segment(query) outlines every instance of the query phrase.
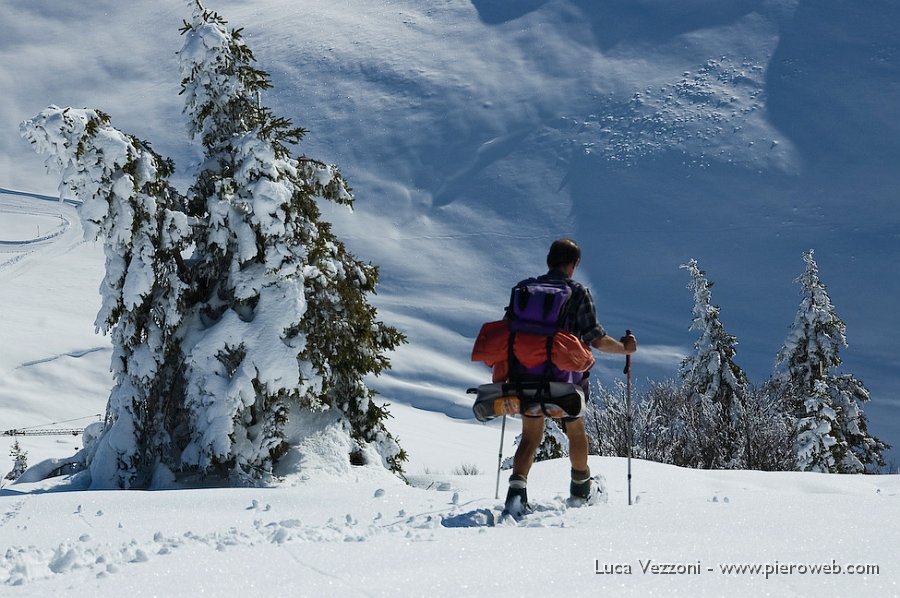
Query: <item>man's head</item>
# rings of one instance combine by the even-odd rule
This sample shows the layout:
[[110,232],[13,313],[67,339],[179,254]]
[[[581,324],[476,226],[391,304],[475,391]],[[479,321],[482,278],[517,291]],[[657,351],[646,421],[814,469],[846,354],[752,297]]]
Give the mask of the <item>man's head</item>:
[[578,265],[581,257],[581,250],[575,241],[569,238],[563,238],[553,242],[547,256],[547,264],[550,269],[559,269],[563,270],[570,266],[573,268]]

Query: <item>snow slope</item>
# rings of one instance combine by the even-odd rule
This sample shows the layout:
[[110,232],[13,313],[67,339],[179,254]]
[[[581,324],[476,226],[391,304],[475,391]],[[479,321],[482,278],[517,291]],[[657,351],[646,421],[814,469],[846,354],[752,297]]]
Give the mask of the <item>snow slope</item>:
[[[639,378],[672,375],[690,346],[690,294],[678,265],[695,256],[713,281],[724,324],[740,341],[737,360],[757,381],[766,375],[796,310],[802,251],[814,246],[821,274],[849,331],[844,365],[871,388],[870,430],[894,445],[900,444],[895,298],[900,290],[896,164],[900,155],[897,124],[900,42],[893,31],[900,9],[891,1],[688,0],[553,0],[416,2],[228,0],[214,6],[244,32],[276,86],[266,101],[310,131],[302,151],[338,163],[358,196],[357,211],[329,214],[356,253],[381,265],[380,314],[412,340],[394,356],[394,370],[375,383],[395,415],[391,427],[410,454],[410,486],[365,468],[337,480],[311,466],[277,490],[202,489],[123,493],[47,492],[45,486],[11,485],[0,490],[0,580],[2,594],[193,595],[199,591],[328,595],[514,595],[576,591],[630,595],[687,593],[691,595],[897,595],[897,476],[864,477],[688,471],[635,461],[636,506],[625,506],[624,461],[595,458],[591,467],[608,478],[610,503],[590,510],[564,510],[557,499],[567,484],[567,463],[539,464],[531,477],[530,494],[543,507],[523,528],[483,526],[500,505],[493,499],[499,426],[474,423],[464,389],[485,380],[487,371],[466,361],[479,323],[496,317],[514,280],[540,270],[547,244],[558,235],[573,234],[587,251],[579,277],[592,286],[610,332],[634,328],[642,343],[634,368]],[[0,86],[0,405],[0,430],[32,426],[82,426],[103,411],[109,387],[109,340],[93,333],[103,261],[99,245],[84,242],[72,204],[49,202],[57,183],[18,134],[17,124],[51,103],[102,108],[117,126],[151,140],[155,149],[176,159],[183,185],[198,157],[185,140],[174,55],[185,3],[173,0],[135,5],[99,0],[84,6],[34,0],[0,5]],[[724,575],[706,570],[719,564],[828,563],[881,564],[878,575]],[[80,437],[48,436],[21,439],[31,462],[73,454]],[[703,565],[701,575],[653,575],[640,572],[647,561]],[[603,357],[598,374],[606,382],[620,374],[620,361]],[[631,565],[632,574],[596,574],[606,564]],[[464,464],[476,465],[481,476],[453,475]],[[509,455],[517,424],[510,423],[504,453]],[[13,439],[0,436],[0,452],[6,454]]]

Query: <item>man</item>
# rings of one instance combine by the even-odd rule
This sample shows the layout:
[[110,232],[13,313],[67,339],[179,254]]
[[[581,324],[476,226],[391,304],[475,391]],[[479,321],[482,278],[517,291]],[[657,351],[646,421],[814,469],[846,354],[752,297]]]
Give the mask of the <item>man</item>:
[[[571,278],[580,262],[582,252],[574,240],[566,238],[553,242],[547,256],[548,273],[537,279],[542,280],[564,280],[572,290],[568,308],[568,331],[586,344],[603,352],[622,355],[629,355],[637,350],[636,339],[630,335],[617,341],[608,335],[598,321],[594,304],[589,290]],[[506,511],[513,513],[520,513],[527,509],[527,477],[534,460],[535,453],[542,441],[544,429],[544,415],[522,417],[522,434],[513,462],[513,472],[509,481],[509,488],[506,500]],[[573,498],[588,501],[591,495],[591,477],[588,465],[588,442],[582,417],[564,419],[571,464],[571,477],[570,492]],[[587,379],[581,381],[587,395]]]

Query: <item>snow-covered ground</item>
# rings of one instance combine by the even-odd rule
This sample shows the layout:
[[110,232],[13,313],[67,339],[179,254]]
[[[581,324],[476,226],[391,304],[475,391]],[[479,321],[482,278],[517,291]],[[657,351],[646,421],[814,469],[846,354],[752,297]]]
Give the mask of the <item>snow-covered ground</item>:
[[536,464],[528,490],[537,510],[518,524],[498,522],[500,501],[493,499],[494,477],[490,470],[471,477],[448,472],[411,475],[409,486],[378,470],[360,469],[338,479],[314,474],[308,480],[290,479],[277,489],[206,489],[136,492],[41,492],[39,487],[18,485],[0,495],[3,512],[0,528],[5,554],[0,556],[0,579],[4,596],[84,595],[105,596],[287,595],[292,596],[450,596],[592,595],[789,596],[900,595],[896,546],[900,483],[898,476],[830,476],[818,474],[696,471],[634,460],[634,505],[627,506],[626,461],[600,457],[591,459],[591,467],[605,476],[609,490],[608,504],[567,510],[568,463],[557,461]]
[[[893,348],[899,328],[900,214],[896,206],[900,153],[900,45],[893,26],[900,18],[897,3],[769,0],[614,1],[566,0],[417,2],[222,0],[215,7],[244,32],[276,86],[267,100],[310,132],[302,151],[339,164],[358,196],[357,211],[328,214],[356,253],[381,265],[380,315],[410,336],[388,375],[374,382],[395,415],[389,426],[410,454],[408,486],[380,471],[358,468],[339,478],[311,467],[276,489],[164,489],[148,492],[47,492],[54,484],[5,486],[0,492],[0,595],[184,595],[237,593],[303,595],[554,595],[571,591],[618,595],[898,595],[899,477],[692,471],[634,461],[635,506],[626,506],[625,461],[593,457],[591,468],[607,477],[608,504],[568,511],[559,500],[568,483],[567,462],[537,464],[528,491],[541,508],[521,526],[487,526],[500,504],[493,498],[500,426],[474,422],[465,388],[486,380],[487,371],[466,361],[480,322],[495,318],[514,281],[539,269],[549,240],[568,233],[580,239],[587,255],[579,274],[595,290],[604,323],[613,332],[633,327],[642,343],[634,368],[640,378],[672,375],[690,344],[690,294],[678,265],[695,256],[713,281],[724,324],[740,341],[737,360],[756,381],[766,376],[794,315],[802,252],[814,246],[822,277],[849,332],[844,366],[871,387],[870,430],[900,446],[899,361]],[[94,333],[103,263],[101,246],[84,241],[74,204],[52,202],[56,181],[18,134],[18,124],[50,103],[103,108],[118,127],[148,139],[188,177],[198,155],[186,142],[174,59],[185,3],[173,0],[135,5],[103,0],[85,6],[35,0],[0,6],[0,86],[0,351],[0,430],[35,426],[82,427],[103,412],[110,385],[108,339]],[[74,454],[82,440],[75,436],[20,437],[31,462]],[[793,572],[722,574],[726,564],[794,567]],[[604,357],[597,374],[606,382],[621,374],[620,360]],[[643,572],[649,562],[692,568],[678,576]],[[0,475],[12,466],[9,437],[0,437]],[[834,563],[843,573],[801,573],[798,566]],[[879,565],[878,574],[847,574],[850,565]],[[510,455],[517,425],[508,425],[504,455]],[[455,475],[462,466],[476,466],[479,476]]]

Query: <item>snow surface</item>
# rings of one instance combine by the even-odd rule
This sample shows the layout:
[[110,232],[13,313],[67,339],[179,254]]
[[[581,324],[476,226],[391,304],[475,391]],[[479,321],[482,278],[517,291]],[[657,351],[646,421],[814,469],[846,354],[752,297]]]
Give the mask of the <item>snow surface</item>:
[[[380,315],[412,340],[393,355],[394,370],[373,384],[391,406],[390,428],[410,454],[408,486],[378,470],[319,471],[315,452],[333,450],[327,435],[313,438],[303,465],[278,489],[165,489],[146,492],[50,492],[55,483],[7,485],[0,492],[0,595],[192,596],[200,593],[316,595],[560,595],[566,592],[624,595],[898,595],[898,476],[829,476],[817,474],[691,471],[634,460],[635,506],[626,506],[625,460],[591,458],[611,489],[608,505],[566,510],[567,462],[537,464],[528,492],[541,508],[521,526],[487,525],[501,506],[494,493],[500,423],[476,424],[464,388],[486,381],[488,371],[467,361],[480,322],[496,318],[513,282],[539,270],[550,240],[567,233],[580,239],[587,255],[578,277],[592,286],[608,330],[633,328],[643,344],[634,364],[637,377],[673,375],[691,345],[689,280],[677,266],[695,256],[714,283],[723,322],[740,343],[736,360],[755,381],[767,376],[795,313],[802,252],[814,246],[822,278],[848,331],[844,365],[873,391],[866,409],[872,433],[900,446],[896,296],[900,293],[896,162],[900,159],[900,45],[897,3],[769,0],[615,1],[561,0],[409,2],[224,0],[213,6],[243,32],[276,86],[266,101],[310,131],[302,151],[338,164],[359,198],[355,210],[328,213],[355,252],[381,266]],[[104,0],[84,6],[34,0],[0,7],[4,31],[0,42],[0,247],[0,430],[30,426],[82,427],[102,413],[111,385],[109,340],[94,332],[104,260],[101,245],[84,242],[74,205],[53,201],[57,181],[18,134],[18,124],[50,104],[103,108],[117,127],[152,141],[154,149],[175,159],[182,176],[196,166],[199,150],[186,144],[175,52],[181,44],[177,29],[190,12],[180,0],[130,5]],[[719,564],[832,563],[879,564],[878,575],[726,575],[706,570]],[[30,462],[72,455],[81,445],[80,436],[21,437]],[[648,561],[703,565],[700,575],[650,575],[640,570]],[[605,382],[620,374],[621,362],[605,356],[597,372]],[[596,566],[630,565],[632,574],[597,575]],[[518,423],[509,422],[504,456],[510,455]],[[0,465],[14,439],[0,436]],[[462,465],[475,465],[480,475],[454,475]]]
[[[898,595],[895,515],[900,499],[900,479],[896,476],[832,476],[817,474],[685,470],[642,461],[633,461],[635,505],[627,507],[624,459],[591,458],[591,468],[604,473],[610,490],[609,504],[570,509],[565,506],[569,464],[559,461],[538,463],[532,473],[529,494],[537,509],[519,524],[498,522],[501,502],[493,499],[493,473],[462,477],[449,472],[411,475],[409,486],[378,469],[359,468],[340,476],[311,470],[306,479],[291,477],[279,489],[204,489],[133,492],[42,492],[40,485],[15,485],[0,495],[4,515],[0,523],[5,555],[0,555],[0,581],[4,596],[82,595],[107,596],[285,595],[299,596],[443,596],[600,595],[781,596]],[[722,573],[722,565],[814,566],[879,565],[879,574],[807,574]],[[696,572],[673,575],[642,572],[648,562],[696,567]],[[598,573],[617,565],[621,574]]]

